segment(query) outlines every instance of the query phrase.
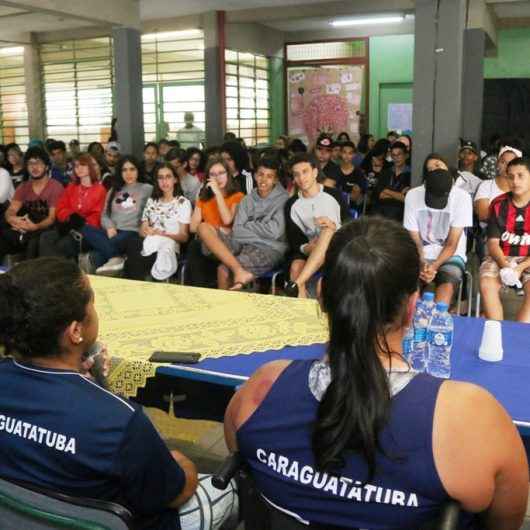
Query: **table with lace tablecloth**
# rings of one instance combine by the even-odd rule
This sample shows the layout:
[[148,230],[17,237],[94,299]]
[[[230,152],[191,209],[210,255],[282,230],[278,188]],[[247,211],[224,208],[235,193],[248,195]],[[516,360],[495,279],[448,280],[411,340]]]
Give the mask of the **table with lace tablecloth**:
[[327,325],[318,305],[314,300],[304,300],[273,296],[188,287],[163,283],[140,282],[106,277],[91,276],[90,280],[95,293],[95,303],[100,319],[99,339],[106,344],[113,361],[109,384],[112,390],[128,397],[135,396],[139,388],[144,387],[148,378],[154,376],[158,365],[147,361],[154,351],[199,352],[203,360],[227,356],[270,350],[278,350],[287,346],[300,346],[327,341]]

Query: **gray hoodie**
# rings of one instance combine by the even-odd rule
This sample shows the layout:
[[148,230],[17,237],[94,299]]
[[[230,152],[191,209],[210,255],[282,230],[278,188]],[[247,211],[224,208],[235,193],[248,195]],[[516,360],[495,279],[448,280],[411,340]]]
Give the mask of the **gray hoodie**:
[[239,243],[265,247],[282,254],[286,252],[288,247],[285,232],[285,217],[284,210],[285,204],[289,197],[287,192],[279,182],[265,199],[260,197],[256,188],[243,198],[238,207],[233,226],[232,238]]

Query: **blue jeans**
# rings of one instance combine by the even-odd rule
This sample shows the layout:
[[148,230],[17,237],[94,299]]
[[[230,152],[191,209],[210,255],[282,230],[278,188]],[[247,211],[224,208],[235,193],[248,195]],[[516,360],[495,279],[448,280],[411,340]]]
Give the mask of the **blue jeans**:
[[81,231],[86,242],[93,250],[91,254],[93,262],[97,269],[113,257],[117,256],[125,252],[125,245],[126,241],[133,237],[139,237],[136,231],[117,230],[117,235],[109,239],[105,230],[93,227],[89,225],[85,224]]

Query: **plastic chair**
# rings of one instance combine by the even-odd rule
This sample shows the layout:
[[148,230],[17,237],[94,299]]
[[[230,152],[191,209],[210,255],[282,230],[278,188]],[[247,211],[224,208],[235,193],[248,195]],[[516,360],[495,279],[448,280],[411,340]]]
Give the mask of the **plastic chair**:
[[131,513],[124,507],[115,503],[87,498],[77,498],[35,487],[12,482],[0,478],[0,518],[2,530],[48,530],[52,529],[95,530],[128,530],[133,528],[132,524],[133,518]]
[[[227,457],[218,471],[212,478],[212,483],[216,488],[224,490],[235,476],[239,484],[240,510],[247,529],[258,530],[339,530],[339,528],[328,525],[311,524],[307,525],[280,511],[264,500],[256,488],[246,465],[240,453],[236,452]],[[433,521],[421,526],[421,530],[458,530],[458,523],[460,511],[460,506],[456,501],[450,500],[442,508],[437,518]]]

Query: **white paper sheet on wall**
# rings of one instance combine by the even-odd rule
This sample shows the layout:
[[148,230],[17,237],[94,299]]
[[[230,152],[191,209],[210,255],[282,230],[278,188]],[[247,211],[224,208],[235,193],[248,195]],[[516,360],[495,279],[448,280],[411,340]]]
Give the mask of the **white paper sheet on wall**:
[[398,131],[402,132],[407,131],[412,131],[412,103],[389,103],[387,119],[388,130]]

